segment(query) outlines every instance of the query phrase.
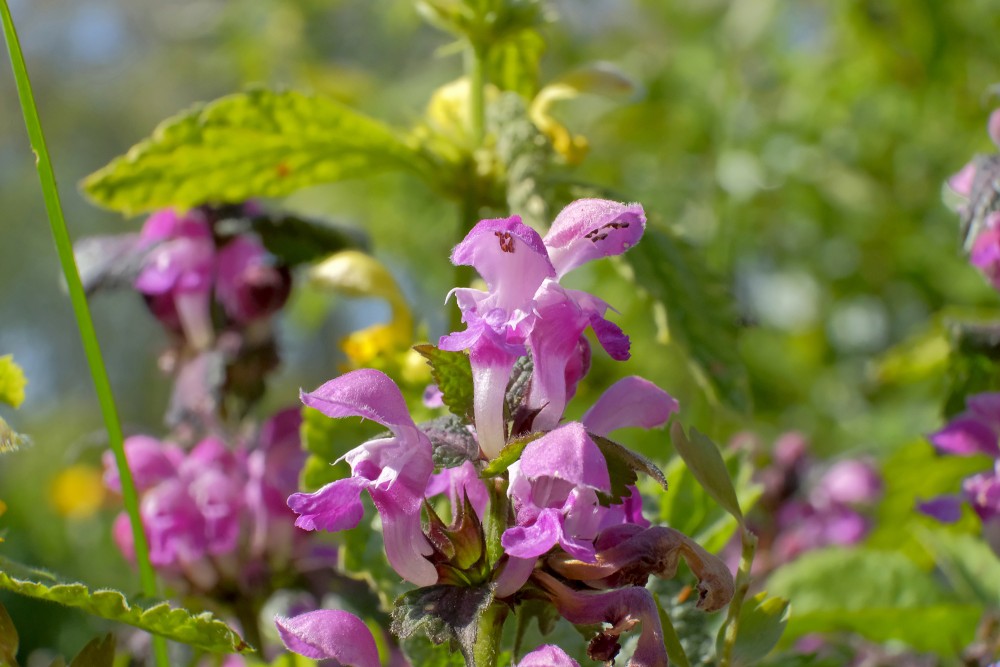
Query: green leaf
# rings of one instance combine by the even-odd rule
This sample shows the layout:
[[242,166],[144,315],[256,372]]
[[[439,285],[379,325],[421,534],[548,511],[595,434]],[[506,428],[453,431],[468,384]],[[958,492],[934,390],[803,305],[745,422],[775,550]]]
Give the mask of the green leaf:
[[794,609],[781,644],[787,645],[805,634],[813,632],[853,631],[872,641],[881,642],[898,639],[917,650],[951,654],[956,646],[966,646],[972,641],[984,607],[980,604],[966,604],[953,600],[933,577],[900,553],[862,549],[826,549],[808,553],[783,566],[771,575],[768,585],[771,592],[791,600]]
[[[243,653],[254,651],[234,630],[208,612],[194,614],[186,609],[173,607],[164,601],[147,608],[129,603],[121,592],[113,590],[91,590],[83,583],[61,583],[52,575],[20,566],[0,558],[0,588],[30,597],[59,603],[106,619],[131,625],[151,633],[207,651],[222,653]],[[20,576],[21,572],[30,575],[31,579]],[[33,579],[47,579],[45,583]]]
[[24,399],[27,380],[22,370],[13,360],[12,355],[0,356],[0,401],[15,408],[19,408]]
[[453,415],[448,415],[417,425],[427,435],[433,448],[432,456],[436,467],[449,468],[460,466],[467,461],[476,461],[479,457],[479,445],[464,423],[457,417]]
[[502,90],[516,92],[527,100],[533,98],[538,90],[540,61],[545,48],[545,41],[538,31],[533,29],[526,29],[510,37],[490,50],[490,56],[487,64],[488,70],[488,80]]
[[632,265],[635,283],[666,309],[669,320],[669,337],[677,340],[689,353],[700,370],[699,376],[712,396],[719,395],[733,407],[742,411],[749,411],[751,403],[748,375],[738,352],[736,333],[736,318],[731,299],[718,279],[708,273],[700,256],[696,257],[694,251],[667,232],[649,225],[641,242],[624,255],[624,259]]
[[[295,266],[312,262],[339,251],[356,248],[367,249],[370,240],[363,231],[344,226],[338,226],[319,220],[315,220],[300,216],[280,214],[281,215],[261,215],[248,218],[245,222],[246,231],[256,232],[266,249],[288,266]],[[233,229],[233,233],[245,230],[241,229]]]
[[473,664],[473,652],[477,637],[480,618],[493,601],[493,592],[489,586],[467,587],[444,585],[434,585],[409,591],[397,599],[392,614],[391,632],[402,639],[423,633],[435,644],[448,643],[452,648],[461,650],[468,664]]
[[414,635],[400,642],[401,647],[410,664],[422,667],[466,667],[466,662],[460,651],[453,651],[448,645],[435,645],[422,635]]
[[726,465],[716,444],[692,426],[689,439],[679,422],[674,422],[671,428],[672,441],[678,453],[685,462],[693,475],[714,500],[742,524],[743,516],[735,490]]
[[[735,517],[720,506],[697,480],[682,458],[674,456],[664,471],[669,483],[670,493],[665,493],[649,486],[642,486],[644,492],[656,494],[660,523],[668,525],[689,536],[711,553],[718,553],[729,542],[739,525]],[[763,488],[752,480],[753,471],[746,456],[727,453],[726,463],[730,476],[734,480],[740,507],[748,510],[757,502]]]
[[327,98],[292,92],[276,92],[260,89],[227,96],[205,105],[198,105],[162,122],[148,138],[83,181],[83,191],[98,204],[129,215],[169,206],[185,208],[206,204],[238,203],[254,197],[281,197],[308,186],[351,178],[364,177],[391,169],[422,169],[414,151],[388,126]]
[[670,663],[676,665],[676,667],[691,667],[687,656],[684,650],[679,637],[670,617],[663,608],[658,594],[654,594],[654,598],[663,633],[665,647]]
[[933,556],[935,564],[953,589],[966,601],[979,603],[986,607],[994,608],[1000,606],[1000,560],[979,535],[958,534],[947,528],[941,527],[936,529],[924,528],[917,531],[917,537]]
[[9,614],[4,606],[0,603],[0,667],[16,666],[16,656],[19,645],[19,637],[17,631]]
[[735,665],[752,665],[769,654],[777,644],[785,630],[788,620],[789,601],[778,597],[767,598],[766,592],[761,592],[752,598],[745,600],[740,610],[738,635],[733,646],[732,657]]
[[432,376],[443,396],[442,400],[452,414],[469,423],[473,422],[473,381],[471,365],[468,355],[462,352],[445,351],[429,344],[413,346],[417,352],[426,358],[431,367]]
[[515,462],[519,459],[525,448],[531,442],[541,437],[545,433],[539,432],[535,432],[518,438],[509,442],[500,452],[496,458],[491,460],[483,470],[480,476],[484,478],[493,477],[497,476],[503,473]]
[[594,434],[590,434],[606,460],[611,483],[611,493],[609,497],[601,500],[607,500],[612,504],[620,503],[622,499],[630,495],[629,486],[635,484],[638,479],[637,472],[643,472],[658,483],[665,491],[668,485],[667,480],[663,473],[652,461],[614,441]]
[[109,633],[103,637],[97,637],[88,642],[74,658],[68,667],[113,667],[115,656],[115,648],[116,644],[114,635]]

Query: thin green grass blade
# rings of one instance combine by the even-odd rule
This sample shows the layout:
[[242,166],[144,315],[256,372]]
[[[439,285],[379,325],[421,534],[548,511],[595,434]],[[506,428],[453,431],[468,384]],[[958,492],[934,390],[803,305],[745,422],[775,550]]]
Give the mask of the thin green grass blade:
[[[143,593],[152,598],[158,597],[155,574],[149,559],[147,542],[140,518],[137,493],[124,453],[122,431],[110,383],[73,253],[72,244],[63,214],[54,172],[44,137],[26,66],[7,1],[0,0],[0,14],[20,102],[30,142],[34,152],[46,209],[62,270],[64,274],[85,353],[92,377],[112,450],[119,470],[124,504],[131,521],[136,555]],[[154,637],[154,647],[158,667],[169,667],[165,641]]]

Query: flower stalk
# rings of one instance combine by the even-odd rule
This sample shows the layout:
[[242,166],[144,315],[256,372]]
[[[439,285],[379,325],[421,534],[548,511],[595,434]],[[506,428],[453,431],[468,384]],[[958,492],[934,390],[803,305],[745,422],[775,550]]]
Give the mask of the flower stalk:
[[738,636],[741,610],[751,582],[751,569],[756,552],[758,541],[756,535],[743,525],[741,531],[741,559],[735,582],[735,592],[729,606],[726,619],[720,629],[717,638],[717,659],[719,667],[729,667],[731,663],[733,650]]
[[[45,205],[59,260],[67,285],[74,313],[111,447],[119,470],[124,504],[130,518],[143,594],[152,598],[158,597],[155,573],[150,562],[147,542],[140,517],[138,499],[134,482],[125,456],[122,430],[106,368],[73,252],[72,244],[63,213],[54,171],[45,140],[26,65],[9,8],[6,0],[0,0],[0,13],[12,68],[28,135],[35,157]],[[169,663],[166,644],[162,638],[154,636],[154,653],[158,667],[167,667]]]
[[473,652],[474,667],[497,667],[500,655],[500,644],[503,626],[509,612],[509,607],[502,603],[492,603],[481,616]]

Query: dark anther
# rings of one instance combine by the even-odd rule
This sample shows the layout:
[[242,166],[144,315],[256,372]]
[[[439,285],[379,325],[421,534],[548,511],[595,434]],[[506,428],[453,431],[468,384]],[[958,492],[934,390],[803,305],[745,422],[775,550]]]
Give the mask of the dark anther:
[[509,232],[503,232],[497,231],[493,233],[498,238],[501,251],[507,253],[514,253],[515,249],[513,238]]

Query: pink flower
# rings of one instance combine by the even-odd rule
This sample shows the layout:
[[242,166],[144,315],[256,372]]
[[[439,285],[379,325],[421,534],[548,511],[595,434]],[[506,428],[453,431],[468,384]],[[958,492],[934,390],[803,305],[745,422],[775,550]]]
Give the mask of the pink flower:
[[387,375],[374,369],[363,369],[348,373],[329,381],[313,392],[300,395],[303,403],[335,418],[358,416],[376,421],[392,431],[392,437],[369,441],[350,451],[343,457],[351,467],[352,477],[335,481],[312,493],[295,493],[288,498],[288,505],[299,515],[296,525],[307,530],[337,531],[356,527],[363,515],[360,492],[367,489],[382,520],[386,554],[390,563],[403,578],[422,587],[437,582],[436,570],[426,557],[432,554],[432,547],[422,532],[420,519],[424,493],[433,472],[432,449],[428,438],[413,422],[399,389]]
[[558,282],[568,272],[593,259],[621,253],[641,239],[646,218],[639,204],[626,205],[603,200],[583,199],[570,204],[557,217],[545,239],[516,217],[481,221],[452,252],[452,263],[474,266],[487,283],[487,292],[463,287],[453,291],[468,328],[441,338],[439,345],[444,350],[469,350],[474,375],[476,428],[480,446],[487,457],[494,458],[505,444],[503,401],[508,376],[517,357],[530,350],[534,364],[533,378],[527,404],[537,411],[532,428],[538,430],[552,429],[559,421],[589,352],[581,350],[580,337],[589,325],[602,345],[614,359],[628,359],[629,342],[619,328],[604,317],[610,306],[592,295],[563,288]]

